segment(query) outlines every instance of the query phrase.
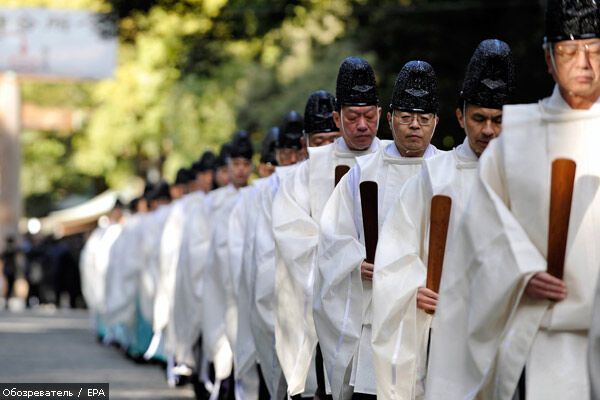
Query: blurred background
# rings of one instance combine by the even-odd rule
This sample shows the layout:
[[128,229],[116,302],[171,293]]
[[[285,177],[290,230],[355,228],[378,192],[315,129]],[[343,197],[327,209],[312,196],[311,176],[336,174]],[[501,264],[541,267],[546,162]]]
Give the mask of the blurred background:
[[[517,102],[532,102],[550,93],[552,82],[545,69],[542,50],[543,0],[336,0],[332,1],[312,0],[0,0],[1,10],[20,7],[79,10],[97,13],[98,28],[117,43],[112,76],[103,79],[47,78],[17,74],[21,122],[17,144],[11,150],[21,170],[5,166],[1,176],[18,175],[12,207],[0,208],[2,235],[26,235],[17,240],[26,268],[45,258],[46,270],[74,263],[67,274],[77,274],[78,251],[85,235],[96,225],[97,218],[111,209],[117,197],[127,201],[140,193],[144,179],[157,180],[162,177],[172,181],[178,168],[192,163],[207,147],[216,151],[235,129],[248,129],[258,145],[268,127],[278,124],[283,113],[292,109],[302,112],[308,95],[317,88],[334,92],[338,66],[347,55],[361,55],[371,61],[377,75],[381,104],[386,112],[396,75],[407,60],[420,59],[430,62],[438,74],[441,102],[440,122],[433,140],[435,145],[449,150],[464,139],[453,114],[467,63],[478,42],[489,37],[505,40],[513,49],[517,75]],[[380,123],[380,138],[391,137],[386,123]],[[0,41],[10,34],[0,18]],[[68,246],[38,253],[39,249],[55,246],[58,241]],[[46,116],[47,123],[34,123],[38,112]],[[19,232],[6,228],[17,219]]]

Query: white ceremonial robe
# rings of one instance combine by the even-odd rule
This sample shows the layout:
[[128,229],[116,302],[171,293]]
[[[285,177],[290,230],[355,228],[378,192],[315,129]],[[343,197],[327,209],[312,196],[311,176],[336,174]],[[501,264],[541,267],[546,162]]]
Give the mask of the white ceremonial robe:
[[177,345],[175,336],[174,327],[171,321],[172,317],[176,276],[184,238],[185,221],[188,217],[189,210],[194,201],[202,201],[205,193],[198,192],[188,194],[173,202],[162,232],[160,246],[160,273],[154,307],[153,331],[155,335],[164,335],[164,348],[166,355],[171,356],[175,355]]
[[203,319],[202,323],[203,339],[203,351],[207,358],[214,363],[216,379],[220,381],[227,378],[231,374],[233,358],[232,350],[235,346],[235,336],[237,321],[235,305],[231,296],[232,292],[229,265],[229,256],[227,243],[228,235],[228,222],[229,216],[239,191],[231,184],[211,192],[206,200],[207,217],[211,222],[211,240],[207,262],[204,273],[203,306]]
[[[163,229],[171,208],[170,205],[162,205],[151,212],[144,215],[141,228],[143,229],[142,240],[144,262],[140,276],[140,290],[139,294],[140,310],[143,318],[153,327],[154,309],[154,300],[156,296],[157,289],[160,276],[160,246],[161,236]],[[156,353],[157,348],[151,353]]]
[[250,185],[241,189],[229,218],[228,239],[229,261],[231,284],[237,310],[237,327],[234,353],[234,372],[236,380],[236,397],[246,399],[257,399],[260,382],[257,367],[257,354],[250,326],[250,312],[252,307],[248,282],[250,274],[248,270],[252,268],[252,257],[254,237],[256,233],[255,226],[257,206],[256,197],[260,187],[267,183],[268,178],[262,178],[255,181]]
[[277,167],[275,173],[270,176],[266,185],[261,186],[257,199],[254,246],[253,259],[253,275],[251,281],[251,306],[250,310],[252,335],[253,335],[262,373],[271,397],[275,399],[285,398],[287,388],[275,349],[275,280],[276,264],[275,245],[272,224],[272,203],[281,181],[298,166],[293,166]]
[[[492,142],[481,158],[476,182],[449,251],[440,290],[440,300],[432,326],[431,353],[426,391],[427,399],[512,399],[522,370],[526,367],[526,400],[557,399],[589,399],[589,385],[586,361],[587,341],[594,291],[600,260],[600,248],[589,241],[600,236],[600,203],[597,199],[600,182],[600,160],[596,152],[600,145],[600,104],[596,103],[591,110],[571,110],[555,88],[553,95],[535,104],[504,107],[502,136]],[[564,280],[569,294],[565,300],[555,303],[545,300],[534,300],[523,294],[531,275],[546,269],[551,162],[557,158],[575,159],[577,166],[566,254]]]
[[95,291],[95,303],[94,307],[96,312],[101,316],[102,321],[105,321],[106,305],[106,275],[110,260],[111,248],[122,232],[122,225],[118,223],[111,223],[106,229],[100,239],[95,251],[94,272],[92,279],[93,279]]
[[109,264],[106,274],[106,311],[105,316],[107,325],[111,326],[123,324],[133,331],[135,323],[136,298],[139,287],[139,276],[142,265],[140,222],[141,222],[141,215],[135,214],[126,219],[121,233],[112,246]]
[[87,306],[91,310],[96,310],[97,308],[98,298],[96,280],[96,268],[95,263],[97,250],[100,245],[101,239],[107,229],[102,227],[97,227],[92,232],[88,238],[82,250],[80,257],[80,269],[82,293]]
[[[434,195],[442,194],[450,197],[452,201],[450,232],[454,223],[452,219],[461,214],[475,179],[478,159],[466,140],[455,150],[425,160],[420,173],[410,178],[401,190],[397,202],[393,204],[382,226],[376,254],[373,284],[373,316],[372,339],[378,398],[383,399],[405,400],[420,399],[424,397],[424,381],[426,369],[427,348],[431,316],[416,307],[417,289],[425,286],[427,267],[431,200]],[[448,241],[453,237],[449,232]]]
[[350,151],[341,137],[333,143],[325,146],[308,148],[309,159],[299,164],[292,174],[283,181],[273,201],[273,227],[278,261],[276,273],[276,307],[275,340],[276,350],[288,387],[288,394],[291,396],[305,392],[312,396],[316,388],[316,381],[313,387],[306,387],[307,378],[314,367],[314,356],[317,340],[314,324],[312,307],[313,299],[313,288],[320,219],[323,208],[334,188],[335,167],[339,165],[353,166],[356,157],[377,151],[380,143],[378,138],[374,139],[369,149],[363,152]]
[[211,226],[206,214],[205,205],[206,194],[198,192],[191,201],[185,216],[183,237],[175,277],[175,281],[171,323],[175,340],[175,357],[177,361],[190,367],[195,367],[200,370],[194,351],[194,347],[197,343],[202,331],[202,321],[204,276],[209,250],[211,235]]
[[[315,325],[334,399],[345,399],[350,397],[352,392],[376,395],[376,388],[372,357],[371,342],[372,309],[371,302],[372,284],[361,279],[360,265],[366,257],[359,186],[363,181],[375,181],[378,185],[378,226],[381,227],[387,212],[395,201],[401,186],[421,169],[423,158],[405,158],[400,156],[393,142],[387,142],[377,153],[358,158],[356,164],[340,182],[325,206],[321,219],[321,230],[315,287],[314,314]],[[424,157],[428,158],[440,152],[431,144],[426,150]]]

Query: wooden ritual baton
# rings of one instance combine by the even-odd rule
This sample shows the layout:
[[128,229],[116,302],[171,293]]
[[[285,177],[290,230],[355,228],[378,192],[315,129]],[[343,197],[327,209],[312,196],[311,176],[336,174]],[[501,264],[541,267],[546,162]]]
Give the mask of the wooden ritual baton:
[[360,191],[362,215],[363,223],[364,239],[366,250],[366,262],[373,264],[378,240],[378,186],[376,182],[370,181],[365,181],[360,184]]
[[562,279],[564,270],[564,264],[566,249],[574,183],[576,164],[573,160],[567,159],[557,159],[552,162],[550,204],[548,234],[547,267],[547,272],[555,277]]
[[440,285],[449,224],[452,202],[450,197],[443,195],[434,195],[431,201],[429,244],[427,271],[426,287],[438,294]]
[[338,186],[337,185],[341,179],[350,169],[350,167],[346,165],[337,165],[335,168],[334,186]]

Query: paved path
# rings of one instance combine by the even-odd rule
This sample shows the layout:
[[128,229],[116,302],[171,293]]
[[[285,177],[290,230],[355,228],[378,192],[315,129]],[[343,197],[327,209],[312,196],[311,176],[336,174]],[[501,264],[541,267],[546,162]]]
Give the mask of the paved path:
[[98,344],[90,328],[87,311],[82,311],[38,309],[34,311],[10,312],[0,311],[0,382],[86,383],[105,382],[110,383],[110,399],[194,399],[192,386],[172,389],[167,387],[163,371],[159,365],[137,364],[126,358],[120,350]]

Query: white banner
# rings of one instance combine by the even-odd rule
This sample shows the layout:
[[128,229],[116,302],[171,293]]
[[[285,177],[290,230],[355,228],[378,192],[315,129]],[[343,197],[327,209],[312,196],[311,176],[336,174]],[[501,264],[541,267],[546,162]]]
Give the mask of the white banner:
[[114,22],[105,15],[83,11],[51,9],[21,8],[0,8],[0,71],[13,71],[21,75],[75,79],[101,79],[111,77],[116,64],[117,50],[116,28]]

